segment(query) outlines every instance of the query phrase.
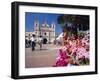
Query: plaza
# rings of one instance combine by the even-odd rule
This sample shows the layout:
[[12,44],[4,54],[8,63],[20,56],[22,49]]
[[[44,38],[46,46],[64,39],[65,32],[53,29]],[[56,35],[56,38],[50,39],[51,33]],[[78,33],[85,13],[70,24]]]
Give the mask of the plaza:
[[58,50],[59,49],[62,47],[57,45],[51,44],[43,44],[42,50],[39,49],[39,45],[37,43],[34,51],[31,50],[31,48],[25,48],[25,67],[28,68],[42,67],[51,67],[55,64]]

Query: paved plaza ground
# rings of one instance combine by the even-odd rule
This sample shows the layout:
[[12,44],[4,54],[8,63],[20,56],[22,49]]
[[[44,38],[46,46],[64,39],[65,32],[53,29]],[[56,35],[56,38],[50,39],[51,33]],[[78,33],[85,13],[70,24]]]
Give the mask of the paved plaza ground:
[[62,47],[60,46],[59,46],[51,44],[43,44],[43,46],[42,50],[39,49],[39,45],[37,44],[34,51],[31,50],[31,48],[25,48],[25,67],[28,68],[41,67],[51,67],[55,64],[57,55],[58,49]]

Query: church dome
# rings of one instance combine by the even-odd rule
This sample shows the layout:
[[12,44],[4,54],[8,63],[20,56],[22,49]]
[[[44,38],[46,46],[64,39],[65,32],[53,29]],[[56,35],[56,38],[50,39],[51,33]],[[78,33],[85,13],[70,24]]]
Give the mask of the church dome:
[[45,23],[41,25],[43,26],[41,27],[49,27],[49,25]]

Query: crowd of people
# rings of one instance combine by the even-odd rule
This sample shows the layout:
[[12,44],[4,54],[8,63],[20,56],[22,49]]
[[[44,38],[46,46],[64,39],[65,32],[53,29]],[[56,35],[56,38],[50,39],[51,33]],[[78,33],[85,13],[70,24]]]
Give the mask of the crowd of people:
[[33,35],[25,38],[25,46],[26,48],[31,47],[32,49],[32,51],[34,51],[36,46],[37,43],[40,47],[40,51],[42,48],[43,40],[42,36],[39,36],[39,38],[37,42],[34,34]]
[[68,65],[72,66],[87,65],[89,64],[89,55],[90,57],[89,50],[90,50],[89,47],[89,41],[90,43],[89,38],[89,33],[86,33],[82,36],[77,35],[77,37],[73,36],[70,37],[65,34],[67,33],[63,33],[62,39],[63,41],[62,40],[63,46],[62,45],[61,49],[59,49],[57,55],[58,55],[56,59],[56,63],[53,65],[54,67],[63,66],[70,66]]

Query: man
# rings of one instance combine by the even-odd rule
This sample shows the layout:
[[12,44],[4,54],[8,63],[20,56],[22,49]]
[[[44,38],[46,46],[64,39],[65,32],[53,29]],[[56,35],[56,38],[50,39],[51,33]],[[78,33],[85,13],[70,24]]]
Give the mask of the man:
[[35,41],[35,35],[33,34],[31,38],[32,46],[32,51],[36,50],[35,49],[36,44]]

